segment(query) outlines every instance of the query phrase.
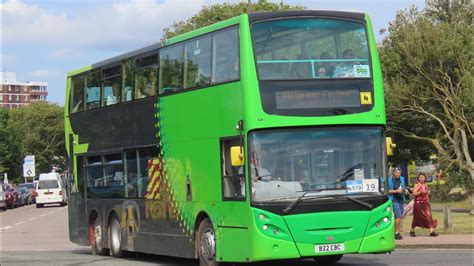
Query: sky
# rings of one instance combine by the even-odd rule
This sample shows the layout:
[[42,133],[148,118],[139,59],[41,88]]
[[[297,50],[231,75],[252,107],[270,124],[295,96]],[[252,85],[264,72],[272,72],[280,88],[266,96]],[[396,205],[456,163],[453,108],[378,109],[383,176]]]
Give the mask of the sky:
[[[169,26],[175,21],[183,21],[198,13],[202,6],[226,2],[235,4],[239,0],[70,0],[3,0],[0,9],[2,42],[0,60],[2,71],[16,72],[18,81],[48,81],[48,101],[64,106],[66,76],[67,72],[134,50],[159,42],[162,35],[162,29]],[[300,5],[315,10],[333,10],[367,12],[371,17],[377,42],[381,42],[384,36],[379,34],[380,29],[388,27],[390,22],[394,20],[397,12],[414,5],[421,9],[425,6],[424,1],[416,0],[286,0],[282,2],[292,5]],[[269,0],[278,3],[281,0]]]

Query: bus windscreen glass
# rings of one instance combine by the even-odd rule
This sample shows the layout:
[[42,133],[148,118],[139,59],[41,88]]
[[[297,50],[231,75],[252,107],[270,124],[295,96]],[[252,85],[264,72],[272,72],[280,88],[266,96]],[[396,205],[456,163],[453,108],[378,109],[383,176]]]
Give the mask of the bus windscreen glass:
[[252,27],[252,35],[258,73],[260,80],[295,80],[318,79],[363,78],[371,78],[368,43],[364,24],[345,20],[310,18],[303,19],[289,19],[277,20],[255,23]]
[[300,196],[304,191],[313,190],[319,194],[332,195],[353,195],[362,194],[379,195],[384,192],[384,175],[385,171],[383,141],[383,133],[381,128],[346,128],[319,129],[313,128],[306,129],[256,132],[250,135],[249,159],[251,163],[248,170],[252,181],[252,197],[254,201],[263,201],[292,198]]

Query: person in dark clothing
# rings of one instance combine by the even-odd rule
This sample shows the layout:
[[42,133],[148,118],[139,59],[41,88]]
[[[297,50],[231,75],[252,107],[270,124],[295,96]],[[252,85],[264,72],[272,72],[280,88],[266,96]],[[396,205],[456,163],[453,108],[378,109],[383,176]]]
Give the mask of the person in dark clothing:
[[395,168],[392,174],[389,178],[388,183],[389,181],[389,197],[392,201],[393,209],[395,217],[395,239],[399,240],[404,239],[400,233],[400,226],[402,214],[404,209],[403,205],[405,189],[405,180],[403,176],[401,176],[401,168]]

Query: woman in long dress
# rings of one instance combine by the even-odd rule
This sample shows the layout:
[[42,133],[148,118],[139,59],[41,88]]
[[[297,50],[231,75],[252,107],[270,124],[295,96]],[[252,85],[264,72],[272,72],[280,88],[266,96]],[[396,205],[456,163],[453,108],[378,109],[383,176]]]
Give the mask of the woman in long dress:
[[413,219],[411,227],[410,236],[416,237],[415,230],[416,227],[429,228],[430,236],[435,237],[439,235],[433,229],[437,227],[437,220],[433,220],[431,212],[431,208],[428,197],[429,193],[428,186],[426,182],[426,173],[419,173],[417,177],[417,182],[413,189],[414,200]]

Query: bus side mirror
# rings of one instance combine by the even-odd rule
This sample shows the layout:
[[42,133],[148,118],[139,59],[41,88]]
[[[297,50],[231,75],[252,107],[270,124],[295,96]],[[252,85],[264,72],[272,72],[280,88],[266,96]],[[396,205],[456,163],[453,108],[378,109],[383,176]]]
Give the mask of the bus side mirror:
[[234,166],[240,166],[244,165],[244,157],[242,149],[240,146],[234,146],[230,148],[231,156],[231,165]]
[[389,156],[393,156],[393,151],[395,147],[396,149],[396,144],[394,143],[393,142],[391,137],[386,137],[386,147],[387,155]]

